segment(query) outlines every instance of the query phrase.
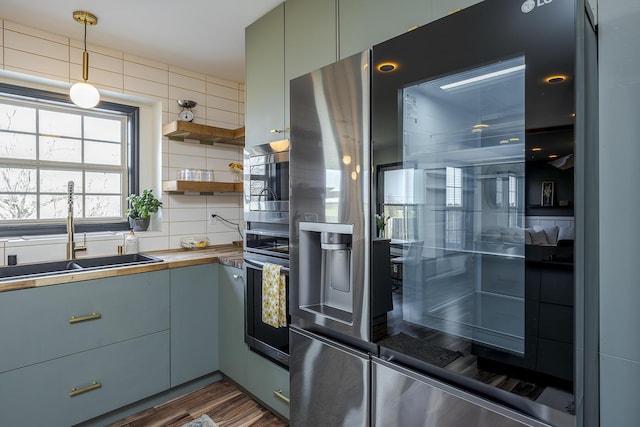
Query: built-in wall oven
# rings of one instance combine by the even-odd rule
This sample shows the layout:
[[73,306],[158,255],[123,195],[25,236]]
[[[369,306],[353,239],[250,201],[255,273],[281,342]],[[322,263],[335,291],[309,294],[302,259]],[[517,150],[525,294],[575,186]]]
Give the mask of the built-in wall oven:
[[[281,140],[245,149],[244,166],[244,209],[245,221],[244,244],[245,292],[245,341],[252,350],[288,369],[289,359],[289,327],[290,317],[288,312],[289,264],[289,140]],[[263,320],[263,270],[266,263],[280,266],[280,272],[286,282],[286,326],[276,327]]]
[[288,308],[289,263],[288,259],[279,258],[256,254],[245,254],[244,263],[246,283],[246,292],[245,323],[246,329],[245,340],[251,349],[282,366],[288,368],[289,360],[289,327],[290,317],[287,311],[287,327],[274,327],[262,321],[263,308],[262,293],[263,268],[265,263],[280,264],[280,272],[286,278],[287,296],[287,306]]

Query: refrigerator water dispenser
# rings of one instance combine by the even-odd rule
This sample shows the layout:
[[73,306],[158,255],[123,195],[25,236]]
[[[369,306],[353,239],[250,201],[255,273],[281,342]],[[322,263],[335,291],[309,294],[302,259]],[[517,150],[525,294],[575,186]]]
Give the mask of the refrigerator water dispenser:
[[300,309],[310,312],[322,323],[321,318],[328,318],[351,324],[353,317],[353,275],[352,256],[353,226],[348,224],[310,223],[300,222],[300,262],[299,305]]

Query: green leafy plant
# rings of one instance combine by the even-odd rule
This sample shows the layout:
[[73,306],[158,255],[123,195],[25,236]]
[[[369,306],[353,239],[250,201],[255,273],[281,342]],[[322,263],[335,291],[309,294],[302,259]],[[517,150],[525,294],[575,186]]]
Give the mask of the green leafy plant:
[[144,219],[148,217],[150,213],[155,213],[162,206],[162,202],[155,198],[155,197],[152,193],[153,190],[145,189],[141,195],[132,194],[126,198],[130,205],[130,208],[125,211],[128,217],[135,219]]

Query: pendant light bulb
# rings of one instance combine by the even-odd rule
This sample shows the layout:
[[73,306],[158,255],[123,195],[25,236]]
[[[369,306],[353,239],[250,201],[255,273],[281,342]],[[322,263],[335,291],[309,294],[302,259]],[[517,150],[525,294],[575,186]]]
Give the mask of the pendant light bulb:
[[84,82],[78,82],[73,85],[70,90],[70,96],[73,102],[77,105],[82,108],[93,108],[99,103],[100,99],[100,95],[97,89],[92,85],[88,83]]
[[87,83],[88,77],[88,71],[89,55],[86,47],[87,43],[86,42],[87,36],[86,31],[87,25],[97,25],[97,17],[96,17],[88,12],[80,11],[74,11],[73,16],[74,20],[84,25],[84,45],[82,71],[82,77],[84,81],[76,83],[70,88],[70,98],[76,105],[82,108],[93,108],[100,102],[100,95],[97,89],[92,85]]

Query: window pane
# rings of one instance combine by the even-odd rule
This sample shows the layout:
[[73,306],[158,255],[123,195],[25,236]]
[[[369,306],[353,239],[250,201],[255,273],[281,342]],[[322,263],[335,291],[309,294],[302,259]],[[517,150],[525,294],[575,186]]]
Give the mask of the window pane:
[[40,137],[40,151],[39,155],[41,160],[68,162],[74,162],[78,163],[82,161],[81,144],[80,140],[55,137]]
[[35,135],[29,135],[6,132],[0,132],[0,157],[6,158],[36,160],[36,140]]
[[17,220],[36,219],[37,215],[36,203],[37,205],[36,195],[22,194],[0,194],[0,219],[5,220]]
[[43,192],[66,193],[67,191],[69,181],[74,181],[74,189],[76,193],[80,193],[82,190],[82,172],[76,171],[45,170],[44,170],[41,170],[40,177],[40,191]]
[[85,162],[91,164],[114,165],[121,165],[121,145],[119,144],[95,142],[93,141],[85,141]]
[[[41,194],[40,217],[44,219],[66,218],[68,215],[68,199],[66,195]],[[74,217],[82,217],[82,198],[77,196],[74,199]]]
[[105,173],[87,172],[85,176],[86,178],[86,193],[100,193],[119,194],[121,190],[121,175],[117,173]]
[[40,133],[45,134],[58,136],[81,137],[81,117],[77,114],[43,110],[39,110],[40,126]]
[[11,130],[25,132],[35,132],[36,126],[35,114],[36,110],[32,108],[23,107],[0,103],[0,129]]
[[106,141],[117,142],[121,142],[122,136],[122,122],[119,120],[90,117],[85,117],[85,130],[84,128],[85,138]]
[[99,196],[86,196],[86,217],[120,217],[122,210],[121,204],[122,200],[120,196],[107,196],[101,195]]
[[36,169],[16,168],[0,168],[0,192],[36,192]]

